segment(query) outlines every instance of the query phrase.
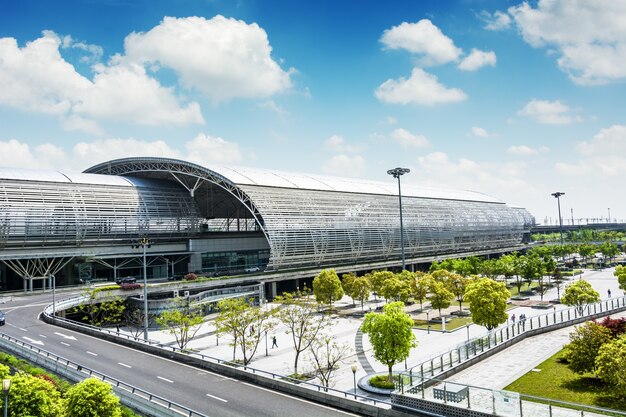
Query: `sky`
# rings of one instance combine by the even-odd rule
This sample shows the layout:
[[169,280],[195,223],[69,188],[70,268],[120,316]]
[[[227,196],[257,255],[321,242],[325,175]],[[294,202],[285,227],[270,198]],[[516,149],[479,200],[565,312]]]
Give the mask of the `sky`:
[[622,186],[626,173],[626,1],[603,0],[533,1],[457,0],[339,0],[120,0],[0,1],[0,166],[78,171],[108,160],[133,156],[173,157],[205,165],[232,165],[394,182],[386,170],[399,166],[412,170],[401,178],[403,184],[473,190],[528,209],[540,224],[558,223],[557,201],[551,194],[559,191],[563,224],[626,219],[626,195]]

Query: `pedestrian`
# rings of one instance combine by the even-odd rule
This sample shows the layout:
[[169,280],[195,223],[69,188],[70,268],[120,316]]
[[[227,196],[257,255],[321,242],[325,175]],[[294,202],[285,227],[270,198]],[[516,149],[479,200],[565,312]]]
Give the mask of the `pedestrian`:
[[607,290],[608,298],[611,298],[611,290],[609,289]]
[[515,324],[515,320],[516,318],[515,314],[512,314],[511,319],[513,324]]
[[525,326],[526,316],[525,314],[521,314],[520,317],[520,322],[522,326],[522,330],[525,330]]
[[272,349],[276,347],[276,348],[278,347],[277,342],[276,336],[272,336],[272,347],[271,347]]

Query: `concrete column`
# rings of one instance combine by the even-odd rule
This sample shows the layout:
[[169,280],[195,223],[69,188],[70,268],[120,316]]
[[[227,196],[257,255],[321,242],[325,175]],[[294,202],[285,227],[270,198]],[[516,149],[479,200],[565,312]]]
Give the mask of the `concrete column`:
[[270,285],[270,298],[275,298],[277,294],[277,282],[271,282]]

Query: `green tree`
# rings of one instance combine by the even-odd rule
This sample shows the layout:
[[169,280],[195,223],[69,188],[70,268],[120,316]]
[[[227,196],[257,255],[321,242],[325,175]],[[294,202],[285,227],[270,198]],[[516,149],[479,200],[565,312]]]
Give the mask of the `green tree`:
[[374,355],[376,359],[388,367],[388,377],[389,381],[393,381],[392,369],[393,365],[407,358],[411,349],[417,346],[416,338],[412,331],[413,321],[408,314],[404,313],[404,304],[401,302],[394,302],[384,306],[382,313],[368,313],[365,317],[362,327],[362,331],[368,335],[374,351]]
[[569,334],[570,342],[566,347],[566,352],[565,356],[568,361],[568,367],[573,371],[580,374],[595,371],[595,365],[596,357],[601,346],[611,341],[611,334],[609,329],[594,322],[587,322],[582,325],[576,327],[573,332]]
[[265,310],[253,304],[253,299],[247,300],[240,298],[225,299],[218,302],[218,307],[219,311],[218,316],[215,320],[216,329],[219,334],[229,334],[233,336],[233,356],[237,346],[239,346],[243,359],[244,366],[248,365],[254,357],[264,334],[272,330],[275,326],[275,322],[271,319],[276,310]]
[[313,279],[313,292],[318,302],[325,304],[332,308],[332,304],[343,297],[344,293],[340,280],[334,269],[324,269]]
[[162,312],[156,319],[157,324],[166,328],[168,333],[174,336],[177,344],[180,349],[185,349],[187,345],[195,336],[203,322],[203,318],[200,311],[194,308],[190,308],[188,300],[182,297],[177,297],[174,301],[174,306],[171,308]]
[[430,282],[432,278],[429,274],[425,274],[417,274],[410,286],[413,298],[420,302],[420,310],[423,310],[423,301],[426,299]]
[[445,283],[446,287],[453,293],[456,299],[459,304],[459,312],[463,311],[462,310],[462,304],[466,290],[467,286],[471,281],[470,279],[459,274],[453,273],[448,276]]
[[276,301],[282,303],[282,307],[276,313],[276,317],[286,328],[285,332],[291,336],[295,351],[294,366],[294,376],[298,378],[298,363],[301,354],[310,347],[324,329],[331,325],[330,316],[325,314],[317,315],[317,303],[312,301],[310,295],[310,291],[306,290],[302,292],[290,293],[284,293],[283,296],[276,297]]
[[531,254],[521,257],[519,266],[520,274],[527,283],[527,288],[530,289],[531,283],[541,275],[542,271],[542,260],[540,256],[535,252],[531,253]]
[[65,410],[67,416],[78,417],[122,417],[122,412],[120,406],[119,399],[114,393],[112,387],[107,383],[94,378],[89,378],[69,388],[65,396]]
[[595,362],[595,366],[598,377],[615,388],[613,391],[622,398],[626,397],[626,335],[604,344],[599,348]]
[[41,417],[55,417],[59,415],[61,411],[61,398],[59,393],[51,382],[45,379],[33,376],[23,373],[17,373],[10,378],[12,382],[9,398],[8,408],[10,417],[34,416]]
[[[578,251],[579,255],[583,257],[583,263],[586,265],[588,259],[595,251],[596,250],[594,246],[590,244],[586,243],[584,244],[583,244],[578,247]],[[592,231],[588,230],[586,230],[590,232]]]
[[618,245],[612,242],[608,241],[607,241],[600,244],[599,249],[600,251],[603,255],[607,263],[612,261],[613,258],[620,252],[619,249]]
[[401,279],[396,276],[393,276],[385,281],[381,289],[381,295],[387,300],[401,301],[404,303],[406,303],[411,294],[410,287],[410,282]]
[[621,289],[626,291],[626,267],[622,266],[623,265],[619,265],[615,268],[614,275],[615,276],[616,276],[618,280],[619,286]]
[[83,296],[86,297],[86,301],[76,307],[76,311],[83,314],[81,320],[85,321],[94,326],[100,327],[112,324],[117,324],[122,321],[124,312],[126,308],[123,300],[119,297],[112,297],[104,295],[97,288],[84,292]]
[[560,301],[565,305],[575,307],[580,315],[582,315],[585,307],[589,304],[600,301],[600,297],[598,292],[594,290],[590,283],[582,279],[576,281],[567,287],[564,292],[564,295]]
[[0,364],[0,380],[8,378],[10,375],[10,370],[9,366],[2,364]]
[[495,281],[488,278],[479,278],[470,283],[467,287],[465,294],[465,300],[469,302],[473,322],[477,324],[485,327],[489,330],[496,328],[499,324],[503,323],[507,320],[508,316],[506,312],[506,303],[510,295],[504,283]]
[[375,293],[376,297],[380,294],[385,281],[389,279],[393,278],[394,274],[390,271],[373,271],[370,276],[370,280],[372,287],[372,291]]
[[370,295],[371,289],[371,285],[369,280],[367,276],[363,276],[359,277],[356,277],[352,284],[351,288],[351,292],[350,296],[354,299],[360,301],[361,307],[363,312],[364,306],[364,301],[368,299]]
[[429,283],[429,289],[430,295],[429,299],[431,304],[431,308],[438,309],[440,317],[441,315],[441,309],[446,308],[450,306],[451,302],[454,298],[454,294],[447,289],[444,283],[436,280],[431,280]]
[[322,385],[327,389],[329,387],[332,376],[339,368],[339,363],[352,353],[350,347],[346,344],[338,344],[332,336],[325,335],[316,339],[312,344],[310,350],[310,359],[317,377]]
[[343,290],[346,295],[350,296],[353,300],[353,304],[356,304],[355,298],[353,296],[353,286],[354,282],[357,277],[355,273],[354,272],[350,272],[342,275],[342,279],[341,281]]

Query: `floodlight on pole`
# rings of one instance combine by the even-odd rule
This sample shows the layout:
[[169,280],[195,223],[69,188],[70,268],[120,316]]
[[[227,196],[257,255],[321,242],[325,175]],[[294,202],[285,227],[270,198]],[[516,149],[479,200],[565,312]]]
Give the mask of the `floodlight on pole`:
[[551,195],[557,199],[558,208],[559,224],[560,235],[560,239],[561,247],[563,244],[563,237],[562,220],[560,204],[560,197],[566,194],[562,192],[556,192],[551,194]]
[[402,269],[405,270],[406,268],[405,258],[404,243],[403,217],[402,213],[402,209],[401,186],[400,177],[405,174],[410,173],[410,169],[397,167],[393,169],[388,170],[387,173],[397,179],[398,183],[399,208],[400,216],[400,239],[401,247],[402,265]]
[[134,242],[133,243],[132,247],[137,248],[142,247],[143,253],[143,287],[144,309],[144,340],[148,342],[148,319],[149,321],[148,312],[148,303],[147,280],[147,272],[146,253],[146,249],[151,246],[151,241],[147,238],[143,238],[138,241]]
[[11,379],[3,379],[2,382],[2,388],[4,395],[4,417],[8,417],[8,396],[11,385]]

